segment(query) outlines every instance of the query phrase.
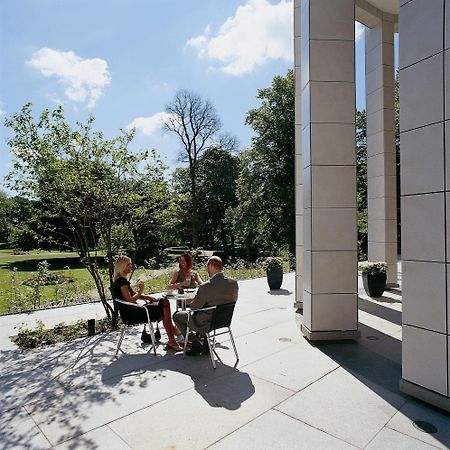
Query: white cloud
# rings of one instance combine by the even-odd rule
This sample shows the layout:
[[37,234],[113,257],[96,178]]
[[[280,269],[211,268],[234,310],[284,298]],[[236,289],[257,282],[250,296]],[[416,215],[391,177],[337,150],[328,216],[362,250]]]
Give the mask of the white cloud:
[[151,135],[163,127],[163,122],[169,119],[172,115],[168,113],[164,112],[159,112],[149,117],[139,117],[133,120],[127,127],[130,131],[133,127],[134,128],[139,131],[146,135]]
[[0,99],[0,117],[6,114],[3,108],[4,108],[4,104]]
[[56,77],[57,81],[65,87],[65,95],[71,100],[75,102],[86,102],[89,108],[94,107],[99,98],[103,93],[104,88],[111,82],[111,78],[106,61],[100,58],[84,59],[77,55],[72,51],[64,52],[44,47],[34,53],[31,58],[27,63],[46,77]]
[[365,27],[364,25],[360,23],[355,21],[355,41],[359,41],[360,39],[364,37],[364,31]]
[[209,69],[221,71],[231,75],[240,76],[251,72],[257,67],[262,65],[268,61],[280,59],[288,62],[293,60],[293,9],[292,0],[281,0],[276,4],[272,4],[265,0],[247,0],[245,4],[237,8],[235,15],[228,18],[221,26],[217,33],[213,36],[209,24],[203,33],[188,40],[186,45],[197,50],[197,56],[201,59],[217,61],[218,65]]

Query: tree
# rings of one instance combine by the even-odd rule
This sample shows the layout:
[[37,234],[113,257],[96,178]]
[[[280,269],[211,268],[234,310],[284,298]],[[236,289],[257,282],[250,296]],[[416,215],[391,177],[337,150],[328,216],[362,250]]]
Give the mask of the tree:
[[[31,104],[26,104],[20,112],[5,121],[6,126],[11,128],[15,134],[7,141],[15,158],[13,169],[7,178],[9,187],[25,197],[41,201],[43,215],[63,222],[65,226],[61,231],[76,250],[94,280],[101,300],[109,319],[118,315],[107,302],[107,295],[99,266],[104,257],[99,251],[99,241],[103,241],[106,251],[110,288],[113,274],[112,229],[119,224],[136,222],[141,211],[138,207],[149,200],[145,197],[151,188],[138,190],[137,186],[158,186],[161,181],[163,168],[153,153],[153,164],[143,164],[149,156],[148,152],[133,154],[127,148],[134,134],[123,132],[117,137],[108,141],[103,134],[92,129],[94,118],[90,117],[86,124],[78,123],[78,128],[73,130],[66,121],[61,107],[53,111],[44,110],[36,121],[32,115]],[[153,195],[152,200],[157,201]]]
[[357,184],[358,232],[358,251],[360,259],[364,259],[367,255],[368,239],[368,218],[367,195],[367,141],[366,136],[367,132],[366,121],[366,110],[356,112],[356,152],[357,174]]
[[198,210],[197,181],[196,179],[198,162],[200,157],[209,146],[215,146],[214,140],[221,127],[221,122],[214,108],[209,100],[202,99],[198,94],[185,90],[177,92],[173,101],[166,106],[166,111],[169,115],[164,124],[166,130],[175,133],[180,139],[182,146],[182,152],[180,156],[180,160],[188,163],[190,183],[192,234],[192,244],[195,249],[199,246],[198,230]]
[[[226,247],[232,239],[231,231],[224,221],[226,212],[228,208],[236,206],[236,182],[239,172],[239,157],[234,155],[227,148],[213,147],[207,149],[198,161],[196,178],[197,190],[197,203],[199,211],[198,217],[199,221],[199,239],[205,245]],[[177,193],[190,197],[189,186],[189,168],[179,168],[174,172],[173,183]],[[184,219],[189,220],[190,216]]]
[[14,208],[13,202],[4,192],[0,191],[0,244],[5,244],[8,240],[11,230],[12,226],[11,222],[11,218]]
[[259,90],[257,97],[262,100],[261,107],[248,111],[246,121],[256,132],[251,148],[241,154],[241,168],[237,186],[238,205],[227,216],[232,225],[237,237],[246,245],[249,258],[251,247],[256,246],[267,252],[275,253],[285,247],[294,255],[295,249],[295,196],[294,183],[295,95],[293,70],[289,70],[285,77],[279,76],[274,77],[271,87]]

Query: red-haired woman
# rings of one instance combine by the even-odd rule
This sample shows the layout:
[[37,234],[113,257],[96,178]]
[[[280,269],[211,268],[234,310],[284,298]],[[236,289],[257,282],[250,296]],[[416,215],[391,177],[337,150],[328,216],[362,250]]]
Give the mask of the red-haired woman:
[[168,287],[168,290],[172,290],[176,289],[194,287],[203,283],[201,278],[198,273],[192,270],[193,264],[192,255],[187,252],[182,254],[179,258],[179,270],[175,272],[172,278]]

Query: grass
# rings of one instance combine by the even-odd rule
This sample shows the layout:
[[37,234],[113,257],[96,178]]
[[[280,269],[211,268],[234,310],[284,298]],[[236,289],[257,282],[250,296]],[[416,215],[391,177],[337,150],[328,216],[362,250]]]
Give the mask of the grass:
[[[13,254],[11,250],[0,250],[0,315],[21,310],[29,310],[36,306],[43,308],[55,305],[67,304],[98,299],[96,288],[91,276],[80,261],[77,253],[71,252],[47,252],[35,251],[24,254]],[[176,268],[170,268],[162,270],[151,270],[140,267],[133,273],[132,285],[136,285],[138,278],[144,279],[146,286],[146,292],[160,292],[165,290]],[[60,273],[74,281],[60,284],[40,287],[40,301],[38,306],[35,293],[31,287],[22,283],[37,275],[37,264],[44,259],[49,263],[49,273]],[[224,271],[227,276],[238,280],[255,278],[265,276],[265,270],[261,268],[248,269],[242,265],[235,267],[225,267]],[[205,267],[202,263],[197,271],[205,282],[208,278]],[[289,270],[286,265],[285,271]]]

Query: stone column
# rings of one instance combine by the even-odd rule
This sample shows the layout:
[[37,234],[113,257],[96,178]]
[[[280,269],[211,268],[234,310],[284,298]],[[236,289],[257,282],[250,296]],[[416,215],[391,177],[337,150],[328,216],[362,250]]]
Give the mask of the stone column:
[[304,263],[303,334],[311,340],[356,338],[358,334],[357,281],[356,167],[355,142],[354,0],[303,0],[301,4],[302,30],[301,42],[302,64],[302,131],[304,214]]
[[366,28],[365,37],[366,69],[367,150],[368,216],[368,255],[369,261],[384,261],[388,264],[387,283],[391,286],[397,286],[397,232],[396,169],[394,94],[394,25],[393,21],[382,19],[373,29]]
[[402,272],[403,318],[402,378],[400,385],[402,391],[450,411],[450,282],[450,143],[450,2],[442,0],[400,0],[399,24],[400,36],[400,115],[401,151]]
[[301,35],[301,0],[294,0],[294,45],[295,77],[295,195],[296,203],[295,207],[296,227],[296,276],[295,307],[302,308],[303,302],[303,197],[302,174],[302,159],[301,136]]

